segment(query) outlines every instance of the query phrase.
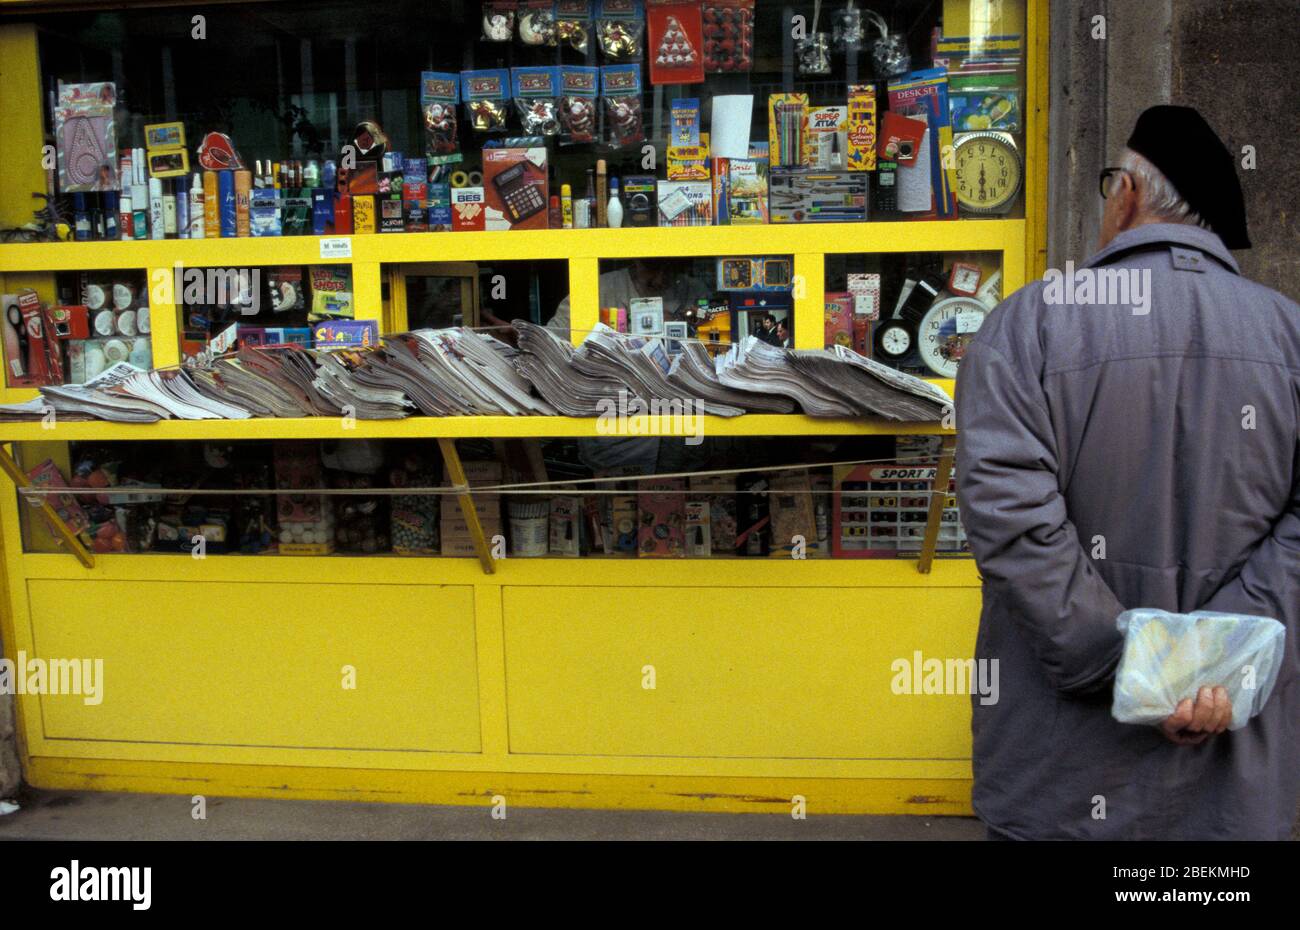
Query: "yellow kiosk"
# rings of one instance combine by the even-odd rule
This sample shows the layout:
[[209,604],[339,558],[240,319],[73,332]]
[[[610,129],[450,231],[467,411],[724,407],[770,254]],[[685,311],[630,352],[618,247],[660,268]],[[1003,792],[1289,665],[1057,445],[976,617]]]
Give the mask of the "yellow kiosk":
[[[892,694],[895,658],[971,655],[980,604],[978,572],[970,559],[918,560],[715,560],[699,575],[681,561],[448,558],[90,555],[73,539],[57,540],[11,486],[0,497],[4,656],[99,656],[105,667],[103,703],[88,706],[79,696],[19,695],[16,713],[25,778],[36,787],[465,804],[489,803],[496,794],[523,805],[729,811],[786,811],[797,794],[817,813],[969,813],[969,696]],[[0,244],[3,292],[30,286],[51,301],[56,271],[133,269],[166,279],[177,261],[190,266],[350,264],[359,318],[377,319],[384,333],[403,328],[400,300],[382,298],[385,282],[399,266],[508,257],[567,261],[574,331],[590,330],[599,317],[597,282],[602,259],[774,253],[795,257],[795,347],[821,348],[825,257],[834,253],[975,252],[999,255],[1007,294],[1043,269],[1046,195],[1047,3],[1025,2],[1024,215],[944,221],[349,236],[345,247],[318,237]],[[46,457],[68,467],[68,442],[392,438],[437,440],[456,478],[456,438],[594,437],[597,422],[559,417],[416,418],[343,424],[329,418],[115,424],[104,422],[0,423],[8,485]],[[44,189],[39,17],[47,6],[103,9],[102,3],[47,4],[2,0],[0,24],[0,226],[18,226],[31,217],[31,192]],[[940,427],[748,414],[706,422],[709,435],[779,436],[953,433]],[[152,305],[154,365],[179,364],[179,314],[155,299]],[[33,389],[5,388],[6,403],[36,397]],[[948,1],[944,7],[989,9],[985,0]],[[354,669],[356,688],[340,687],[344,668]]]

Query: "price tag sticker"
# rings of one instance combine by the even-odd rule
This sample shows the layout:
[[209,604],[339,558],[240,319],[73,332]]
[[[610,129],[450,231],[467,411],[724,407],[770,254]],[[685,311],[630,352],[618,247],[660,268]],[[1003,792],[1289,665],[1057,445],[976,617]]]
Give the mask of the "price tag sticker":
[[956,333],[961,334],[975,333],[979,330],[985,318],[985,314],[977,310],[971,309],[958,310],[956,317]]
[[689,198],[680,188],[669,193],[659,204],[660,211],[667,220],[673,220],[685,210],[691,206],[691,202]]
[[352,241],[350,237],[332,237],[320,239],[319,254],[320,259],[347,258],[352,258]]

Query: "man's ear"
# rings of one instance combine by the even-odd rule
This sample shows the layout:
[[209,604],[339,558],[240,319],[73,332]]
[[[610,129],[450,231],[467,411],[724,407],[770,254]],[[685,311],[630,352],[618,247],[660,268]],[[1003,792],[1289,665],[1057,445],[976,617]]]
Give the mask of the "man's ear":
[[1119,184],[1115,196],[1118,200],[1117,207],[1118,231],[1122,231],[1132,228],[1138,219],[1140,199],[1134,175],[1128,171],[1122,171],[1119,176]]

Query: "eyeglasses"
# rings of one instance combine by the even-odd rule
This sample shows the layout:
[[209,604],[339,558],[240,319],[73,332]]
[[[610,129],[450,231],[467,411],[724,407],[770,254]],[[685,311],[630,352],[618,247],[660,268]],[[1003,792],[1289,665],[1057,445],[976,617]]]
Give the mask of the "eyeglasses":
[[1100,194],[1103,199],[1108,198],[1108,183],[1111,178],[1122,172],[1127,174],[1127,169],[1120,167],[1107,167],[1100,172],[1099,183]]

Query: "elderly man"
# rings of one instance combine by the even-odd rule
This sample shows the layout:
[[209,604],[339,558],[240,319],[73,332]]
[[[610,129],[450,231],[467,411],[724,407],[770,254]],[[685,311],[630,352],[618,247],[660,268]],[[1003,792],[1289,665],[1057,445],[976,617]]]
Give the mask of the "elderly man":
[[[992,707],[973,702],[974,807],[995,838],[1200,839],[1284,839],[1290,830],[1300,783],[1300,306],[1241,276],[1229,248],[1249,248],[1243,202],[1232,156],[1197,112],[1163,105],[1142,113],[1119,166],[1103,171],[1101,250],[1078,272],[1027,285],[991,313],[962,362],[957,393],[959,502],[985,589],[976,656],[1000,661],[1001,698]],[[1220,681],[1209,681],[1158,728],[1121,724],[1111,717],[1112,685],[1123,642],[1114,622],[1123,610],[1141,606],[1184,612],[1200,609],[1270,616],[1286,625],[1283,666],[1268,704],[1243,730],[1226,732],[1231,708]]]

